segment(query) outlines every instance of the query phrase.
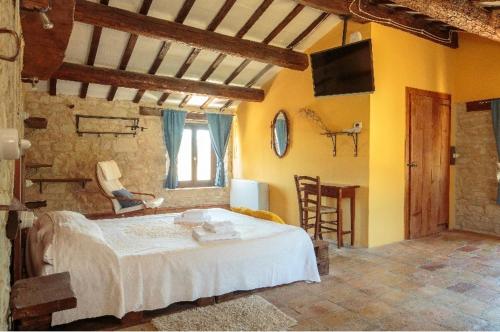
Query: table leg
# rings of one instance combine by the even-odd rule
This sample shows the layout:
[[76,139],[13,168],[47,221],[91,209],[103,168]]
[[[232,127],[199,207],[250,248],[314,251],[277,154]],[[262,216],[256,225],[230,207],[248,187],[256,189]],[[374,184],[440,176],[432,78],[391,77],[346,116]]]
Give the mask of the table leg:
[[337,227],[337,243],[339,249],[343,246],[343,220],[342,205],[342,201],[343,197],[342,194],[342,190],[339,190],[339,192],[337,200],[337,216],[338,220]]
[[351,246],[354,246],[355,236],[355,193],[353,192],[350,199],[350,209],[351,227]]

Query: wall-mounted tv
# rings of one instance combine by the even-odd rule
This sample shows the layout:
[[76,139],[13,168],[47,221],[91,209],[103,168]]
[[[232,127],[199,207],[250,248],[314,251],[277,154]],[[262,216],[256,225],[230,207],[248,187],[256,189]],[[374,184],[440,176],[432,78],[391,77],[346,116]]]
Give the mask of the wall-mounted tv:
[[375,91],[372,55],[371,39],[367,39],[362,41],[311,54],[311,61],[315,96],[327,96],[371,92]]

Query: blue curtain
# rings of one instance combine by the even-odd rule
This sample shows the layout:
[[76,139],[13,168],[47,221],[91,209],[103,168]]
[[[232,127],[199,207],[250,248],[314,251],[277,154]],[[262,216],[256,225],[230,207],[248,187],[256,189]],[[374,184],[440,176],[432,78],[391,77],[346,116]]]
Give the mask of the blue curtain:
[[215,185],[221,187],[225,187],[225,173],[224,158],[227,148],[232,121],[232,115],[220,114],[212,114],[207,114],[208,124],[210,134],[213,148],[217,157],[217,165],[216,170]]
[[[498,157],[499,163],[500,161],[500,99],[497,100],[493,101],[492,102],[492,113],[493,127],[496,141]],[[497,204],[500,205],[500,183],[498,184],[497,195]]]
[[165,184],[165,188],[174,189],[178,186],[177,165],[177,158],[182,138],[186,116],[186,112],[182,111],[164,110],[163,113],[163,120],[164,138],[169,158],[169,168],[167,178]]
[[283,156],[285,152],[287,143],[287,131],[286,120],[284,119],[276,119],[275,126],[275,133],[276,143],[278,150],[278,155]]

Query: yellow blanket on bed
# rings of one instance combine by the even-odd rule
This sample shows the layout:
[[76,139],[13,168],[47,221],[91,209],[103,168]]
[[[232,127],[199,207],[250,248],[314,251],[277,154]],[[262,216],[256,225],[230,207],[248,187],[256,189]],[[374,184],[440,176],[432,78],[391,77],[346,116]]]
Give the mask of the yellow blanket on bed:
[[260,210],[254,210],[246,208],[234,208],[234,207],[230,209],[234,212],[235,212],[251,216],[253,217],[271,221],[277,223],[281,224],[285,224],[285,223],[281,217],[280,217],[276,214],[268,211]]

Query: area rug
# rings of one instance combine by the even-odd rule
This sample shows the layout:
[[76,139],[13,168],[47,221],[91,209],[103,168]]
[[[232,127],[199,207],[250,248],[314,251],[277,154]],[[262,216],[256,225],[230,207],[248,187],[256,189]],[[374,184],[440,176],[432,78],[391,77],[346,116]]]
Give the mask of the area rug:
[[240,330],[245,331],[266,330],[264,331],[277,330],[285,330],[292,326],[297,324],[297,321],[284,313],[275,306],[256,294],[251,296],[237,299],[212,305],[192,309],[181,312],[163,316],[153,319],[152,322],[156,329],[161,330],[222,331],[226,330],[235,331]]

